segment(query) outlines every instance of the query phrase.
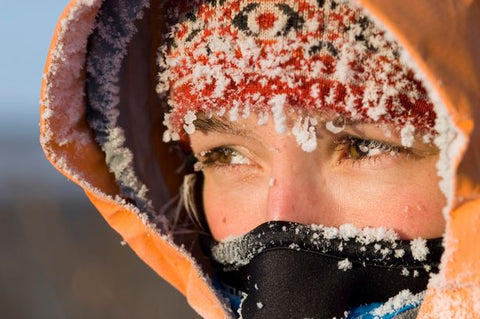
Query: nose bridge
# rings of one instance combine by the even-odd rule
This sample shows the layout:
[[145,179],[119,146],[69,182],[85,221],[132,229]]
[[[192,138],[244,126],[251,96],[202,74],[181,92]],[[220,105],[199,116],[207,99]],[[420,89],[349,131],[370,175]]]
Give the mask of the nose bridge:
[[307,156],[299,156],[293,159],[289,156],[281,156],[272,163],[271,177],[268,190],[266,220],[281,220],[305,223],[307,220],[308,211],[313,209],[313,205],[317,198],[315,198],[316,188],[316,180],[319,176],[309,170],[312,164]]

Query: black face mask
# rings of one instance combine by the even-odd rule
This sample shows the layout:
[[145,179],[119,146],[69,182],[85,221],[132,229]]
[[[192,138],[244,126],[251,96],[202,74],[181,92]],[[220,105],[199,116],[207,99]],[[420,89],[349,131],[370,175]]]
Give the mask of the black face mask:
[[406,288],[415,293],[425,290],[429,279],[429,272],[438,272],[438,266],[443,249],[440,238],[426,241],[425,245],[420,241],[403,241],[385,237],[380,241],[381,234],[370,232],[357,233],[349,227],[336,233],[335,228],[323,228],[315,225],[309,226],[288,222],[269,222],[261,225],[247,234],[234,240],[220,243],[211,240],[206,244],[218,270],[218,279],[223,290],[227,289],[245,294],[239,312],[243,318],[342,318],[350,308],[377,302],[384,302]]

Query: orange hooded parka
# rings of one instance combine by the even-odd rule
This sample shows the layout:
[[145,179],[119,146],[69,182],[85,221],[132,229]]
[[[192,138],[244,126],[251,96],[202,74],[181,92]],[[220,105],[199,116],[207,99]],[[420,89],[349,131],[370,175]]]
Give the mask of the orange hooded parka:
[[[49,161],[63,174],[81,187],[111,227],[116,230],[143,261],[184,295],[192,307],[204,318],[225,318],[233,316],[208,279],[208,268],[191,234],[183,228],[181,218],[172,222],[173,215],[164,210],[157,211],[154,218],[149,213],[159,207],[170,207],[184,176],[174,173],[182,160],[159,141],[162,113],[155,87],[157,79],[156,56],[162,25],[156,18],[162,0],[129,2],[127,14],[118,16],[128,22],[115,21],[123,25],[121,41],[114,45],[116,52],[110,56],[96,57],[109,70],[103,78],[106,95],[98,99],[106,108],[115,105],[105,116],[115,116],[121,110],[117,120],[124,127],[136,127],[136,130],[119,131],[117,135],[125,137],[105,142],[102,149],[97,142],[98,138],[87,123],[87,97],[86,68],[94,72],[96,66],[87,64],[90,36],[95,33],[119,31],[105,26],[99,28],[98,17],[121,9],[116,0],[71,0],[57,24],[46,63],[41,92],[41,144]],[[443,138],[438,169],[441,179],[440,186],[449,201],[443,212],[447,222],[444,240],[445,250],[438,275],[432,277],[418,318],[480,318],[480,173],[480,0],[405,0],[401,1],[357,0],[358,5],[402,47],[405,60],[423,81],[433,102]],[[111,170],[114,160],[125,164],[121,169]]]

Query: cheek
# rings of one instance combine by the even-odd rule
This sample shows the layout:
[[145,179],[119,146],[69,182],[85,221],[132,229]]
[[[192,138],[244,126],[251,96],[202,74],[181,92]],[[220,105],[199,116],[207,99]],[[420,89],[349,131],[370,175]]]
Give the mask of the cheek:
[[265,214],[261,214],[266,210],[266,204],[263,199],[266,195],[262,192],[261,188],[250,185],[240,185],[243,187],[220,187],[206,177],[203,192],[203,197],[204,209],[209,226],[213,237],[217,240],[222,240],[230,236],[238,236],[246,233],[266,221]]
[[345,214],[345,219],[350,218],[350,221],[358,226],[387,227],[396,230],[403,239],[421,237],[430,238],[439,237],[444,233],[445,221],[442,214],[442,210],[446,203],[445,198],[438,186],[438,179],[435,174],[424,173],[408,177],[384,174],[371,179],[364,179],[353,178],[350,183],[345,183],[333,187],[342,188],[344,197],[335,197]]
[[445,226],[445,220],[442,214],[442,210],[446,204],[446,200],[444,196],[440,191],[436,183],[431,185],[422,185],[425,187],[412,187],[408,189],[406,184],[404,189],[397,195],[404,201],[393,204],[389,208],[394,213],[390,216],[399,234],[404,238],[412,238],[421,237],[430,238],[441,237],[444,232]]
[[439,237],[444,233],[445,222],[442,213],[445,202],[443,195],[433,189],[402,189],[400,192],[397,188],[393,196],[384,195],[379,200],[377,207],[379,208],[373,218],[382,226],[390,227],[396,230],[403,239],[409,239],[418,237],[431,238]]
[[[439,237],[444,233],[445,221],[441,213],[446,201],[438,186],[439,182],[433,159],[431,163],[415,163],[391,169],[375,170],[351,170],[339,173],[332,169],[318,171],[321,177],[310,174],[301,174],[289,175],[283,172],[288,191],[277,198],[277,202],[292,200],[292,204],[297,210],[294,215],[279,219],[309,224],[313,223],[334,226],[351,223],[359,227],[385,227],[395,229],[403,239],[420,237],[429,238]],[[232,236],[238,236],[247,232],[265,222],[272,219],[267,210],[273,207],[267,201],[275,197],[268,192],[273,190],[269,185],[269,178],[260,174],[252,174],[243,179],[233,178],[231,173],[218,176],[206,174],[203,191],[204,211],[213,236],[217,241]],[[280,178],[275,185],[275,190],[280,190]],[[309,194],[308,199],[303,194]],[[309,182],[302,183],[302,179]]]

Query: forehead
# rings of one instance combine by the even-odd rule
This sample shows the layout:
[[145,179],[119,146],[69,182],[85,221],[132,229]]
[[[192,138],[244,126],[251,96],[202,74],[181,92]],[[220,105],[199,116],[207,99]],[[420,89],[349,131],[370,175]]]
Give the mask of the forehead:
[[[429,132],[424,132],[408,127],[399,127],[390,123],[381,123],[362,121],[355,121],[326,114],[317,114],[316,118],[303,116],[292,112],[287,117],[285,123],[287,129],[285,134],[280,134],[275,127],[275,123],[271,120],[261,125],[258,124],[258,115],[254,114],[246,118],[242,118],[232,121],[224,117],[213,116],[208,117],[201,113],[194,121],[195,131],[205,133],[200,135],[194,133],[195,141],[207,142],[210,137],[214,138],[210,142],[214,143],[219,141],[225,142],[242,141],[237,138],[267,146],[276,140],[283,141],[291,136],[304,151],[309,153],[315,150],[319,144],[325,146],[319,143],[340,141],[346,139],[356,138],[361,140],[382,142],[399,147],[409,148],[413,151],[424,154],[435,154],[438,150],[433,143],[434,136]],[[205,137],[200,139],[199,135]]]
[[[263,114],[260,115],[255,113],[246,118],[238,118],[233,121],[225,117],[220,117],[215,115],[209,116],[199,113],[193,123],[196,130],[206,133],[211,132],[240,136],[253,136],[260,137],[258,131],[264,132],[268,130],[275,131],[280,134],[285,132],[278,132],[278,129],[272,119],[266,118],[262,118]],[[339,133],[347,128],[352,129],[368,126],[375,127],[389,135],[393,131],[395,127],[389,124],[374,123],[358,120],[356,121],[339,115],[323,113],[318,112],[313,115],[301,115],[295,112],[290,112],[285,116],[284,127],[285,131],[290,132],[300,125],[310,127],[314,127],[316,131],[324,130],[334,134]]]

